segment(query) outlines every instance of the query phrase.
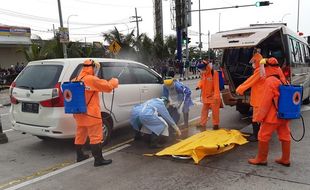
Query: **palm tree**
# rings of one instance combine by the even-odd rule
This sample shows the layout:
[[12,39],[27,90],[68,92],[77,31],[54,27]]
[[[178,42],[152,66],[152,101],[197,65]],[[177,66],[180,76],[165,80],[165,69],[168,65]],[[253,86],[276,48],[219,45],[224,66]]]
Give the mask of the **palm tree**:
[[114,30],[112,30],[108,33],[103,34],[104,40],[108,42],[110,44],[112,44],[113,41],[115,41],[119,44],[121,48],[119,53],[116,57],[130,59],[136,60],[137,58],[136,52],[134,48],[135,43],[134,36],[134,30],[132,30],[129,34],[125,35],[119,32],[117,28],[115,26]]
[[44,52],[40,46],[40,45],[34,43],[33,42],[29,48],[27,48],[25,47],[21,49],[17,50],[17,52],[22,52],[24,54],[25,58],[28,62],[36,60],[46,59],[47,53],[48,52]]
[[168,48],[168,52],[169,52],[171,58],[174,58],[175,56],[175,52],[177,48],[177,39],[175,35],[170,35],[165,38],[165,43]]
[[138,53],[139,61],[147,65],[153,65],[149,62],[153,59],[154,55],[154,51],[153,50],[154,48],[152,39],[151,39],[144,33],[138,37],[135,47],[136,46],[138,50]]

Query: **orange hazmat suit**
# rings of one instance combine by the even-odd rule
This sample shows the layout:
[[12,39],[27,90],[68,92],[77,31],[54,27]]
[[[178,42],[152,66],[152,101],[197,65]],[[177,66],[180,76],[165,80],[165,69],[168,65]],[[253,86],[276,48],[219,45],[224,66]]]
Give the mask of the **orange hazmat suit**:
[[76,132],[75,143],[80,145],[85,144],[88,135],[90,139],[90,144],[96,144],[101,143],[103,139],[102,128],[102,122],[100,105],[99,100],[99,92],[111,92],[113,89],[118,87],[118,79],[113,78],[109,81],[101,79],[94,75],[94,66],[90,66],[95,63],[91,60],[87,60],[84,62],[84,66],[81,72],[76,79],[78,81],[83,81],[85,86],[85,96],[87,107],[87,113],[83,114],[73,114],[77,124],[77,128]]
[[219,77],[218,72],[214,70],[212,75],[211,69],[212,70],[213,69],[207,64],[201,74],[201,79],[198,83],[197,85],[197,89],[201,89],[201,95],[203,106],[201,112],[201,119],[200,124],[201,126],[205,126],[207,122],[209,109],[211,108],[212,112],[212,120],[213,126],[217,125],[218,127],[220,120],[219,118],[220,100]]
[[259,64],[261,59],[263,58],[260,53],[255,53],[250,61],[253,65],[255,70],[251,77],[249,78],[240,85],[238,87],[236,90],[237,93],[241,95],[243,95],[246,90],[250,88],[251,88],[250,103],[250,104],[253,108],[253,115],[252,120],[253,122],[257,122],[256,120],[257,110],[258,112],[258,107],[260,104],[261,98],[260,96],[263,89],[264,78],[261,77],[260,74]]
[[277,110],[278,100],[280,95],[279,91],[279,87],[283,82],[285,85],[286,81],[281,69],[278,66],[278,61],[274,58],[269,58],[267,61],[267,67],[265,67],[266,73],[266,79],[264,85],[264,90],[262,94],[262,101],[259,107],[259,111],[256,118],[261,124],[261,128],[258,135],[259,142],[258,149],[258,154],[255,159],[250,159],[247,161],[251,164],[260,165],[266,165],[267,161],[269,140],[270,140],[274,131],[277,131],[278,137],[282,144],[282,157],[276,160],[277,163],[287,166],[290,166],[290,137],[289,120],[279,119],[277,116]]

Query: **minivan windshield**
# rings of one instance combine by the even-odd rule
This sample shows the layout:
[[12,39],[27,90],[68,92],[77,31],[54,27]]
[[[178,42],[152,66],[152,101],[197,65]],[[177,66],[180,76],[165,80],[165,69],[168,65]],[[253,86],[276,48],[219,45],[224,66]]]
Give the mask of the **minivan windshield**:
[[62,70],[64,66],[58,65],[30,65],[25,68],[20,74],[16,80],[16,87],[30,89],[44,89],[53,88],[58,81]]

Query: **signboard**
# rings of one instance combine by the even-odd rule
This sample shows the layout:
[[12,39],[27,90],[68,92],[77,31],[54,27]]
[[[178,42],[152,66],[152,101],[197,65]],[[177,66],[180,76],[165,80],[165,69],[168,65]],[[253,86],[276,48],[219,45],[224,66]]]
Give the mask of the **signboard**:
[[31,33],[31,32],[30,28],[24,27],[7,26],[0,26],[0,36],[23,36],[30,37]]
[[109,51],[115,55],[120,51],[121,47],[116,41],[113,41],[109,47]]
[[60,43],[69,43],[69,33],[68,28],[63,27],[59,27],[59,31],[60,37],[59,35],[60,39]]
[[93,47],[97,49],[99,49],[103,48],[102,43],[100,42],[95,42],[94,40],[93,45]]

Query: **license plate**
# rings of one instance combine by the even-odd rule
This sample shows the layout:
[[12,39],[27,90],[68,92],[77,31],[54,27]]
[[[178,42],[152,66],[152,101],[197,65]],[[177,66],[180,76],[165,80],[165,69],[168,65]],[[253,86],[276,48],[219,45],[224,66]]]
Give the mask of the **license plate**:
[[22,105],[22,112],[37,113],[39,112],[39,104],[37,103],[27,103],[23,102]]

